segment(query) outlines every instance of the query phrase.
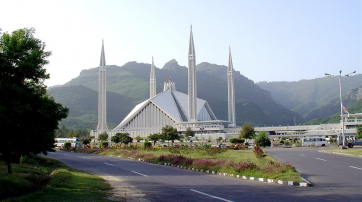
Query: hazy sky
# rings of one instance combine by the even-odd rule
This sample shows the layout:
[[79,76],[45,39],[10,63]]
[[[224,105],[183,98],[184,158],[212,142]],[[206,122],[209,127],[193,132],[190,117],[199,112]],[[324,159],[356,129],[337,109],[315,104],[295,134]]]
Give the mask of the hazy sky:
[[149,64],[153,55],[156,67],[162,68],[166,62],[175,59],[183,66],[187,66],[187,56],[190,27],[192,23],[196,54],[196,63],[207,62],[227,66],[228,58],[228,48],[231,47],[234,69],[255,82],[264,81],[293,81],[323,77],[324,73],[337,74],[340,69],[346,74],[354,70],[361,74],[361,0],[220,0],[216,1],[206,0],[167,0],[122,0],[82,1],[75,0],[67,1],[7,0],[1,2],[0,21],[0,29],[10,32],[23,27],[36,27],[35,36],[46,43],[48,51],[52,51],[52,55],[48,58],[50,62],[46,67],[52,78],[45,82],[48,86],[63,84],[79,75],[82,70],[99,66],[102,39],[104,39],[106,60],[106,64],[122,66],[130,60]]

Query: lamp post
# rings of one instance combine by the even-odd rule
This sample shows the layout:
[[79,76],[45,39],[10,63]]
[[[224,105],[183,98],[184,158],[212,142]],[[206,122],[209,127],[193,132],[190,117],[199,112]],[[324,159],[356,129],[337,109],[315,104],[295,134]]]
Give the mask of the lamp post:
[[[342,71],[340,69],[339,74],[340,75],[333,75],[326,73],[325,72],[325,76],[337,78],[339,78],[340,95],[341,115],[342,130],[342,134],[343,142],[342,149],[343,149],[347,148],[345,146],[345,139],[344,128],[343,111],[342,93],[342,87],[341,82],[342,74],[341,76]],[[352,74],[356,73],[356,71],[354,71],[348,74],[344,75],[344,77],[346,77]]]
[[202,133],[203,133],[204,128],[202,127],[200,127],[201,134],[201,138],[202,144],[203,145]]

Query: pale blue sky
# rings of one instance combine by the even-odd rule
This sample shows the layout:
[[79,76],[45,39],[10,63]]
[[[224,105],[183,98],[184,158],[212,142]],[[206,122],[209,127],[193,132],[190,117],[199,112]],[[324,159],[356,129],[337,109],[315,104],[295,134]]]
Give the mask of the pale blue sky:
[[122,1],[118,0],[88,1],[64,1],[39,0],[23,1],[11,0],[13,1],[1,1],[0,26],[4,32],[26,27],[33,27],[37,29],[36,36],[47,43],[47,49],[53,53],[46,68],[51,75],[51,79],[45,83],[49,86],[64,83],[78,76],[81,70],[97,67],[99,63],[102,39],[104,39],[107,65],[122,65],[129,61],[150,63],[153,55],[157,67],[162,68],[165,63],[175,58],[181,66],[186,66],[190,27],[192,23],[196,53],[196,63],[207,62],[227,66],[228,56],[228,47],[231,47],[234,69],[255,82],[264,81],[293,81],[323,77],[325,72],[337,74],[340,69],[346,74],[354,70],[361,74],[361,0],[240,0],[226,1],[196,0],[192,1],[184,0],[175,1],[157,0],[136,0]]

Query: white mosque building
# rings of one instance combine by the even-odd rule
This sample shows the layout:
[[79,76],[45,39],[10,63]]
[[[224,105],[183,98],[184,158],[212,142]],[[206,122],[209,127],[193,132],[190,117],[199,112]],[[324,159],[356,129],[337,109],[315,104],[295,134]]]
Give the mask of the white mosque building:
[[206,100],[197,98],[196,77],[196,58],[192,31],[191,27],[188,56],[188,94],[182,93],[176,90],[176,84],[172,82],[170,77],[164,84],[163,92],[156,94],[156,79],[153,58],[150,73],[150,98],[135,106],[133,110],[125,117],[117,127],[112,130],[108,130],[106,122],[106,111],[105,60],[103,42],[102,44],[101,61],[99,71],[99,88],[98,111],[98,125],[97,130],[93,130],[90,135],[97,137],[101,133],[106,131],[111,137],[117,133],[129,133],[131,137],[141,136],[146,138],[148,135],[161,132],[162,128],[168,125],[177,128],[178,133],[183,133],[187,128],[191,128],[195,133],[198,138],[214,140],[219,137],[226,138],[237,137],[241,128],[236,126],[235,115],[235,100],[233,71],[231,52],[229,48],[229,60],[227,72],[228,90],[228,121],[218,120]]

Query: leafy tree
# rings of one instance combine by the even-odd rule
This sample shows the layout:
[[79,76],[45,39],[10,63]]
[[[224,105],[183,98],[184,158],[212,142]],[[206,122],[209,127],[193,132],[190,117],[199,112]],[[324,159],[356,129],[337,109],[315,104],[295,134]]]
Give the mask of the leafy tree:
[[138,135],[138,136],[135,137],[135,139],[138,143],[139,142],[144,139],[145,138],[143,138]]
[[112,135],[111,141],[112,141],[116,143],[121,143],[122,145],[122,143],[126,145],[129,145],[127,144],[133,141],[133,137],[132,139],[129,135],[131,134],[127,133],[116,133],[113,137]]
[[242,138],[251,139],[255,137],[255,134],[254,127],[253,127],[249,124],[244,124],[242,127],[242,129],[239,134],[239,138]]
[[62,127],[57,130],[55,135],[57,136],[55,137],[67,137],[67,134],[71,131],[63,125]]
[[87,145],[91,142],[91,138],[89,137],[82,137],[81,140],[82,144]]
[[160,140],[160,134],[156,133],[155,134],[151,134],[146,138],[150,141],[153,141],[155,147],[156,142]]
[[359,125],[357,129],[356,139],[357,137],[357,139],[361,139],[362,137],[362,125]]
[[79,137],[87,137],[89,134],[89,130],[83,129],[77,129],[73,130],[74,132],[79,134],[78,138]]
[[53,98],[46,93],[46,88],[44,81],[49,78],[49,75],[43,67],[49,62],[45,59],[52,53],[45,51],[45,43],[34,37],[35,29],[31,28],[29,29],[25,28],[14,31],[10,34],[6,33],[2,34],[0,40],[0,95],[0,121],[2,125],[12,129],[12,135],[2,135],[0,143],[0,158],[6,162],[8,169],[8,173],[12,173],[11,166],[11,162],[15,162],[19,161],[21,155],[37,154],[41,152],[46,155],[48,151],[53,151],[55,140],[55,132],[61,119],[66,118],[68,113],[68,108],[64,107],[60,104],[55,102]]
[[268,137],[268,136],[265,131],[260,132],[257,136],[256,141],[255,139],[255,143],[257,146],[261,146],[263,147],[267,146],[271,146],[271,142],[269,138]]
[[167,139],[169,144],[169,141],[172,141],[172,147],[173,145],[174,140],[178,140],[180,139],[180,135],[178,134],[177,129],[172,127],[173,126],[166,125],[166,126],[162,128],[162,132],[161,134],[162,138],[160,139],[164,138],[166,141]]
[[217,144],[223,140],[223,138],[222,137],[219,137],[216,139],[217,143]]
[[194,137],[195,136],[195,132],[190,129],[192,128],[188,127],[185,132],[184,132],[186,137]]
[[111,141],[117,144],[120,142],[121,134],[123,133],[116,133],[115,135],[111,137]]
[[109,136],[108,136],[107,132],[104,132],[98,135],[98,140],[101,141],[106,141],[107,140]]
[[79,133],[74,131],[70,131],[67,135],[68,138],[79,137],[80,137],[80,134]]

